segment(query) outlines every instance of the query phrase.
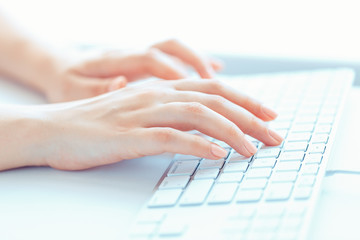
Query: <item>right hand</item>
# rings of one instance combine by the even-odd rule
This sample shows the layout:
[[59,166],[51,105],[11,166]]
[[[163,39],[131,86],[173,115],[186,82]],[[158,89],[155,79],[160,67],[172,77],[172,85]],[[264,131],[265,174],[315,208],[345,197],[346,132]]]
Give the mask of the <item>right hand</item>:
[[251,156],[256,152],[256,148],[245,137],[244,133],[253,136],[268,145],[279,145],[283,139],[269,128],[262,122],[272,120],[276,117],[276,113],[250,98],[219,81],[213,80],[186,80],[153,81],[131,86],[93,98],[73,102],[57,104],[44,108],[47,118],[53,127],[48,135],[52,137],[49,145],[43,149],[41,158],[45,160],[45,164],[58,169],[73,170],[78,170],[140,157],[147,155],[156,155],[166,152],[188,154],[210,159],[218,159],[225,156],[225,150],[203,138],[184,131],[197,130],[207,135],[226,142],[238,152],[246,156]]

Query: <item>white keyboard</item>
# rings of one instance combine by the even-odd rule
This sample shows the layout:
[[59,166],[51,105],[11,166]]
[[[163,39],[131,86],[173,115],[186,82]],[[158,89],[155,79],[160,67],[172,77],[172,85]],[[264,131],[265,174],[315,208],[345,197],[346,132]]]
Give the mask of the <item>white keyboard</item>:
[[250,138],[258,147],[258,151],[251,159],[241,156],[225,143],[211,139],[229,151],[228,157],[220,160],[211,160],[185,155],[176,155],[155,189],[152,197],[140,213],[129,238],[136,239],[254,239],[264,240],[271,239],[306,239],[307,233],[316,199],[319,194],[320,185],[325,172],[345,96],[351,85],[354,77],[353,71],[348,69],[324,70],[250,76],[223,77],[230,85],[270,105],[279,113],[278,118],[269,125],[285,138],[281,146],[267,147],[257,140]]

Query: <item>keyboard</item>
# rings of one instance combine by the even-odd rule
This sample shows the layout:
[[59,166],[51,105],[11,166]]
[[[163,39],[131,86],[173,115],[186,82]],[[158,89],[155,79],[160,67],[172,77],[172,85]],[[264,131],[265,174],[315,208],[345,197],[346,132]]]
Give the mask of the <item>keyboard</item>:
[[249,158],[242,156],[224,142],[204,136],[228,150],[228,156],[219,160],[210,160],[188,155],[177,154],[155,188],[152,196],[140,212],[130,235],[131,239],[256,239],[262,240],[273,239],[279,240],[306,239],[309,226],[329,158],[337,127],[346,95],[352,84],[354,73],[351,69],[323,69],[323,70],[243,76],[223,76],[222,79],[235,88],[262,101],[276,110],[279,114],[278,118],[268,125],[285,138],[281,146],[266,146],[254,138],[248,137],[258,148],[257,154]]

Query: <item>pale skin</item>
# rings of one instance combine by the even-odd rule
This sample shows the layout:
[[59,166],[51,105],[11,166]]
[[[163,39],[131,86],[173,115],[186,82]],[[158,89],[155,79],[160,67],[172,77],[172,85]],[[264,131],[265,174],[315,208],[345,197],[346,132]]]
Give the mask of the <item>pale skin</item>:
[[[68,170],[80,170],[144,156],[160,154],[165,152],[189,154],[210,159],[218,159],[226,155],[225,149],[197,135],[191,134],[188,130],[196,130],[227,143],[244,156],[252,156],[256,151],[254,145],[245,138],[245,134],[251,135],[268,145],[278,145],[283,140],[278,134],[268,128],[265,123],[276,118],[277,114],[257,101],[231,88],[224,83],[213,79],[215,71],[221,70],[222,65],[219,61],[203,56],[175,40],[163,41],[139,52],[117,51],[109,52],[71,64],[65,58],[61,58],[40,47],[32,41],[13,29],[10,25],[0,18],[0,74],[23,83],[44,94],[51,104],[20,107],[0,106],[0,170],[26,166],[50,166],[57,169]],[[126,84],[150,76],[154,76],[164,80],[146,82],[135,85]],[[191,67],[202,77],[198,79],[187,78],[186,67]]]

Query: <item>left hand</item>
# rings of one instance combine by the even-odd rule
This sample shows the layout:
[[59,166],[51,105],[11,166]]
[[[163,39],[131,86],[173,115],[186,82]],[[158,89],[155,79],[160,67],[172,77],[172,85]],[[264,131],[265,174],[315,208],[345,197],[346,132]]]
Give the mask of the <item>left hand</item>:
[[201,55],[176,40],[168,40],[154,45],[144,51],[137,52],[123,51],[112,51],[74,65],[62,68],[51,83],[45,93],[50,102],[57,102],[68,101],[92,97],[124,87],[129,82],[152,76],[168,80],[172,80],[184,78],[188,76],[187,67],[192,67],[199,74],[201,78],[210,78],[214,77],[214,72],[221,70],[222,64],[217,60],[207,57]]

